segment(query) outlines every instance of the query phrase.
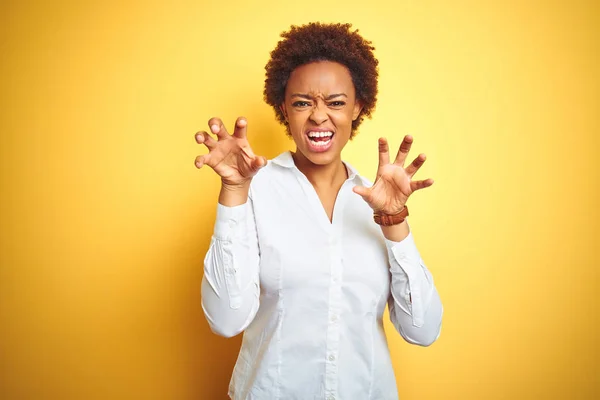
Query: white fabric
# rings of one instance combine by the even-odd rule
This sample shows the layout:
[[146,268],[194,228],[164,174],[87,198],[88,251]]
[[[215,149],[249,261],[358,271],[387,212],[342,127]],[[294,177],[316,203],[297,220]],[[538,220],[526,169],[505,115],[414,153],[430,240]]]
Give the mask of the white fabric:
[[440,333],[443,308],[431,275],[420,256],[411,234],[399,243],[386,240],[379,226],[374,223],[370,206],[351,188],[356,185],[371,186],[370,182],[362,177],[346,162],[349,177],[340,190],[334,206],[333,222],[330,222],[313,186],[296,167],[289,151],[268,162],[252,180],[248,202],[240,206],[228,207],[218,204],[215,230],[205,259],[202,286],[202,306],[212,331],[228,338],[244,331],[243,341],[230,384],[229,396],[234,399],[349,399],[398,399],[397,388],[382,321],[385,306],[389,303],[391,322],[407,342],[426,346],[435,341]]

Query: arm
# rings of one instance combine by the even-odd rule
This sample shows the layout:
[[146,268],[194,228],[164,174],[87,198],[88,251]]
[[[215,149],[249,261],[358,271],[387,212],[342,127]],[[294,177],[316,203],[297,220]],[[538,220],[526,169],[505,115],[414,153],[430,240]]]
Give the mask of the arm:
[[[443,311],[443,307],[438,293],[434,285],[433,277],[425,265],[415,244],[412,234],[408,229],[408,234],[400,241],[390,240],[387,233],[385,241],[388,253],[391,277],[390,295],[388,303],[391,321],[395,328],[407,342],[424,346],[430,346],[440,335]],[[406,220],[402,224],[384,229],[394,228],[398,231],[408,228]]]
[[201,287],[202,305],[204,313],[213,332],[226,337],[236,336],[248,326],[256,314],[259,304],[259,250],[250,185],[252,179],[260,169],[267,164],[266,158],[255,155],[249,145],[246,134],[247,122],[244,118],[238,118],[233,135],[229,135],[220,118],[211,118],[208,123],[212,134],[216,135],[217,140],[207,132],[201,130],[195,136],[197,143],[205,145],[210,150],[208,154],[196,157],[195,164],[198,169],[208,164],[221,178],[222,183],[214,232],[208,251],[204,260],[204,273]]
[[[426,346],[430,345],[439,337],[443,310],[442,305],[431,275],[420,256],[406,220],[399,224],[382,227],[388,254],[391,277],[391,289],[388,301],[391,321],[404,339],[411,343]],[[423,164],[426,158],[424,154],[419,154],[411,164],[405,168],[404,164],[413,141],[412,135],[405,135],[394,162],[390,163],[388,142],[385,138],[379,138],[379,164],[376,181],[372,187],[355,186],[353,190],[363,198],[375,212],[390,215],[396,215],[405,207],[407,200],[415,191],[429,187],[433,184],[433,179],[414,181],[412,177]]]
[[222,190],[217,210],[217,216],[214,232],[209,249],[204,260],[204,275],[202,281],[202,307],[212,331],[217,334],[226,337],[231,337],[240,333],[251,323],[259,307],[259,250],[251,196],[247,194],[247,200],[244,204],[232,205],[240,202],[230,202],[224,199],[224,195]]

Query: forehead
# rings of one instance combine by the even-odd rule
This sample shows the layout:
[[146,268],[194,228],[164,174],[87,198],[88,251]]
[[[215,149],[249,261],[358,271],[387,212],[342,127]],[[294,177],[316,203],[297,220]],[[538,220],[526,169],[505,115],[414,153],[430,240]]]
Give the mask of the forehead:
[[286,88],[286,97],[292,93],[303,93],[311,95],[327,95],[333,93],[344,93],[349,96],[353,96],[355,91],[354,85],[349,70],[345,66],[337,62],[325,61],[319,61],[300,66],[293,70],[287,83]]

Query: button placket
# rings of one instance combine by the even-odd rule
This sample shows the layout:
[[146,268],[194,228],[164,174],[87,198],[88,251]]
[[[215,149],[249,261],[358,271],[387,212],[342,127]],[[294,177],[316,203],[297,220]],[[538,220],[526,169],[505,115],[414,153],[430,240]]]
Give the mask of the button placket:
[[338,369],[337,358],[336,356],[339,350],[340,324],[335,322],[339,320],[338,316],[341,310],[340,304],[341,298],[341,259],[339,256],[338,246],[331,246],[330,254],[331,270],[331,280],[329,292],[329,320],[332,322],[328,324],[326,358],[326,391],[331,394],[334,398],[337,393],[338,379],[337,373]]
[[340,325],[341,302],[342,294],[341,290],[343,269],[342,260],[342,247],[341,243],[342,221],[340,218],[343,208],[343,190],[341,190],[335,210],[328,241],[330,250],[330,273],[331,275],[329,289],[329,308],[328,312],[329,322],[327,332],[327,338],[325,382],[325,387],[328,398],[335,399],[337,395],[338,385],[338,359],[341,323]]

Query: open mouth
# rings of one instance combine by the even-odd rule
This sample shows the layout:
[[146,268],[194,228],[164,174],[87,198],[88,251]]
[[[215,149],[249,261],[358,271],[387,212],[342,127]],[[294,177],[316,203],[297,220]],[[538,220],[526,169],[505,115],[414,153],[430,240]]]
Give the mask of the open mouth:
[[309,139],[309,143],[314,147],[317,148],[326,149],[331,142],[334,135],[333,131],[310,131],[307,135]]

